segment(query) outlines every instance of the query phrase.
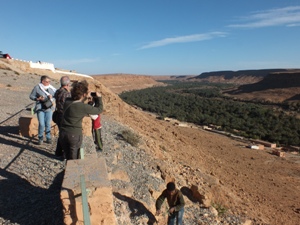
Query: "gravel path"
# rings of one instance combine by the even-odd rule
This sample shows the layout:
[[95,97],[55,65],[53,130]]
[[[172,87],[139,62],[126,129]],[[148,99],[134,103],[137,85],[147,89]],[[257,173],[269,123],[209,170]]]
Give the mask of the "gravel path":
[[[64,163],[54,158],[56,137],[52,145],[46,144],[40,146],[36,145],[36,139],[30,139],[19,135],[18,121],[21,116],[30,115],[29,108],[33,102],[28,97],[32,88],[39,80],[39,76],[31,74],[24,77],[11,71],[0,69],[0,172],[0,224],[44,225],[42,224],[57,225],[63,224],[62,206],[60,200],[60,190],[64,174]],[[165,187],[165,182],[161,177],[157,165],[165,163],[156,161],[154,157],[147,154],[144,150],[132,146],[123,140],[120,134],[127,128],[107,116],[102,115],[102,131],[104,146],[103,152],[98,152],[98,157],[105,157],[109,174],[116,174],[119,170],[125,173],[125,179],[119,179],[115,178],[111,180],[114,199],[115,212],[118,224],[122,225],[133,224],[153,224],[156,219],[153,212],[155,201],[151,193],[162,191],[161,187]],[[241,218],[228,214],[224,216],[217,216],[217,212],[212,208],[203,208],[191,198],[189,190],[183,189],[187,204],[185,210],[184,225],[205,224],[241,224]],[[90,138],[85,138],[85,148],[94,147]]]

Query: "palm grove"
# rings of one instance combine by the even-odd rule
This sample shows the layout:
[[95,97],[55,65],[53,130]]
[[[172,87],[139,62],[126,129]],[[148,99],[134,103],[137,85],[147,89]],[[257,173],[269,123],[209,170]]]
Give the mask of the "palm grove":
[[[123,100],[129,104],[138,106],[144,110],[151,112],[156,113],[161,117],[169,117],[199,125],[206,125],[213,124],[221,127],[222,130],[227,131],[231,133],[250,138],[261,139],[283,145],[293,145],[300,146],[300,120],[294,116],[290,116],[282,110],[276,112],[269,107],[258,103],[241,102],[222,95],[222,89],[228,88],[228,85],[220,84],[199,83],[167,82],[169,85],[165,87],[155,87],[127,92],[123,92],[120,96]],[[287,107],[283,103],[282,108]]]

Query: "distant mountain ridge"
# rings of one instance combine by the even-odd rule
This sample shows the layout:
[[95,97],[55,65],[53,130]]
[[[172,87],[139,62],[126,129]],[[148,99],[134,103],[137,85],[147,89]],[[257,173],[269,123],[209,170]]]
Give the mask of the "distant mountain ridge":
[[259,91],[268,89],[287,88],[296,87],[300,87],[300,72],[290,73],[292,72],[281,72],[279,73],[272,73],[268,75],[263,79],[259,82],[254,84],[243,85],[239,87],[239,90],[243,92],[248,92]]
[[220,71],[204,72],[197,76],[177,75],[179,76],[153,76],[153,79],[158,81],[163,80],[175,80],[185,82],[199,82],[222,83],[227,83],[236,84],[237,86],[223,92],[236,98],[244,100],[253,100],[277,102],[290,101],[300,101],[300,69],[253,69],[251,70],[225,71]]
[[231,95],[237,98],[251,100],[258,100],[275,102],[292,101],[300,101],[300,70],[287,70],[284,72],[274,72],[267,75],[257,82],[253,83],[245,83],[241,85],[234,89],[225,91],[224,93]]
[[223,76],[225,80],[226,79],[231,79],[235,77],[242,76],[249,76],[260,77],[264,77],[271,73],[286,72],[290,71],[287,69],[259,69],[257,70],[247,70],[229,71],[218,71],[206,72],[202,73],[198,76],[194,77],[194,79],[200,79],[207,78],[213,76]]

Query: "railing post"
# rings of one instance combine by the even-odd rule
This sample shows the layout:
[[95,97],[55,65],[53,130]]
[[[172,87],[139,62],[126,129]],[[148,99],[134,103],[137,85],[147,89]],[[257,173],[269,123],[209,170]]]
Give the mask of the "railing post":
[[80,159],[84,159],[84,150],[83,145],[80,149]]
[[88,225],[92,224],[90,222],[89,209],[88,205],[87,196],[86,188],[84,175],[80,175],[80,180],[82,196],[82,203],[83,217],[84,225]]

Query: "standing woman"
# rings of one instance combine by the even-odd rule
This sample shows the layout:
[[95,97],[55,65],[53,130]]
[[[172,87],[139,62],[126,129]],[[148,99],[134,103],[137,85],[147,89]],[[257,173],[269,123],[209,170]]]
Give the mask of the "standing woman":
[[43,142],[44,136],[44,130],[46,133],[46,143],[52,144],[51,129],[52,112],[54,108],[53,105],[53,101],[54,101],[53,97],[56,91],[56,89],[51,85],[50,84],[51,80],[49,76],[44,75],[42,76],[41,77],[41,82],[33,88],[33,89],[29,97],[30,97],[31,100],[36,101],[35,109],[34,110],[37,115],[38,120],[39,124],[38,131],[38,139],[39,139],[38,143],[40,146]]
[[71,91],[71,98],[67,98],[64,105],[63,119],[62,120],[59,136],[59,140],[63,150],[65,151],[65,155],[67,160],[79,158],[79,152],[82,142],[83,138],[82,129],[82,118],[91,114],[99,114],[102,112],[103,108],[101,94],[96,92],[96,97],[94,98],[96,107],[83,103],[90,96],[88,90],[88,85],[87,81],[73,83]]

